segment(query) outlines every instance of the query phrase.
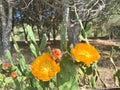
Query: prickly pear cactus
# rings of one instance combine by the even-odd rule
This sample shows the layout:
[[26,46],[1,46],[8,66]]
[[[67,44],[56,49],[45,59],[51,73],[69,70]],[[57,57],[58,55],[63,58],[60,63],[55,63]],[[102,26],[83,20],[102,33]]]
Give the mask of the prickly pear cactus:
[[76,77],[76,71],[75,66],[72,60],[71,56],[67,55],[69,54],[64,54],[61,60],[60,64],[61,70],[59,74],[57,76],[57,83],[59,90],[65,90],[63,89],[70,90],[78,90],[77,87],[78,89],[77,85],[78,87],[77,82],[75,75]]

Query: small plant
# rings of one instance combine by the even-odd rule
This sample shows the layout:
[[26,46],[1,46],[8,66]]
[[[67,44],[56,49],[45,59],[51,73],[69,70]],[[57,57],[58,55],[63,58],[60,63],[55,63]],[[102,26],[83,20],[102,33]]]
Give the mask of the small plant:
[[[56,48],[51,50],[49,47],[49,51],[43,52],[47,42],[47,38],[46,35],[44,35],[40,45],[40,47],[35,40],[35,39],[34,35],[30,26],[27,26],[28,34],[30,38],[30,42],[29,46],[31,51],[35,58],[32,63],[31,65],[26,64],[26,61],[24,55],[22,54],[18,45],[13,36],[13,38],[12,38],[14,42],[14,47],[18,55],[18,63],[16,64],[13,63],[13,59],[11,53],[8,51],[7,55],[9,60],[10,60],[10,64],[1,64],[1,68],[0,77],[1,88],[11,89],[16,90],[53,90],[55,89],[60,90],[64,90],[65,87],[66,89],[67,90],[76,90],[80,87],[85,87],[85,85],[89,84],[91,87],[91,88],[96,87],[95,82],[95,78],[93,77],[98,77],[97,73],[96,75],[97,70],[96,67],[96,63],[95,63],[100,57],[98,50],[93,46],[87,43],[79,43],[74,46],[76,47],[71,48],[70,53],[68,50],[67,43],[63,43],[61,40],[61,50]],[[67,40],[64,33],[64,35],[61,34],[62,41],[64,39],[66,39]],[[84,76],[81,81],[80,78],[81,76]],[[65,30],[61,30],[61,32],[65,32]],[[81,84],[79,87],[79,83],[81,83]]]
[[[10,63],[2,64],[0,66],[1,67],[0,72],[0,88],[4,88],[8,90],[12,89],[13,90],[65,90],[63,89],[70,90],[77,90],[80,88],[87,88],[88,84],[90,88],[95,88],[97,87],[96,82],[98,78],[102,82],[104,87],[106,87],[105,83],[104,83],[100,77],[99,70],[98,72],[97,65],[97,61],[99,60],[100,56],[99,52],[93,45],[89,44],[87,37],[87,30],[88,32],[92,24],[87,25],[87,27],[82,29],[82,34],[80,35],[85,43],[78,43],[69,50],[69,46],[67,44],[66,31],[64,27],[64,23],[62,23],[61,30],[61,47],[60,49],[56,48],[51,50],[51,48],[48,48],[48,51],[44,52],[44,50],[46,47],[47,42],[47,38],[45,34],[44,35],[40,44],[41,45],[38,45],[35,39],[34,34],[31,27],[29,25],[26,27],[30,41],[29,46],[30,50],[34,57],[34,59],[31,64],[27,64],[24,55],[22,54],[18,45],[13,36],[12,39],[14,43],[14,47],[18,56],[18,61],[15,65],[11,54],[8,50],[7,54],[8,58],[10,61]],[[83,27],[81,22],[80,20],[80,25]]]

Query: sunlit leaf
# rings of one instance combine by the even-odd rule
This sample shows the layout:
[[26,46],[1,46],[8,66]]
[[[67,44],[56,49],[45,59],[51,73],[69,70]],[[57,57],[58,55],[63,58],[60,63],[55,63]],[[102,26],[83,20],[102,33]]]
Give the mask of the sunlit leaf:
[[90,80],[92,88],[95,88],[96,87],[96,83],[94,78],[92,77],[91,76]]
[[40,45],[39,51],[42,51],[45,47],[47,43],[47,38],[46,34],[44,34]]
[[35,47],[31,42],[30,47],[30,49],[34,56],[37,57],[37,52]]
[[12,55],[11,54],[9,50],[7,50],[6,52],[7,58],[11,61],[9,62],[13,65]]
[[35,43],[36,43],[36,40],[34,34],[32,30],[32,27],[28,25],[27,25],[26,29],[27,29],[28,34],[31,40]]
[[6,77],[5,80],[6,85],[7,84],[13,82],[13,81],[12,77]]

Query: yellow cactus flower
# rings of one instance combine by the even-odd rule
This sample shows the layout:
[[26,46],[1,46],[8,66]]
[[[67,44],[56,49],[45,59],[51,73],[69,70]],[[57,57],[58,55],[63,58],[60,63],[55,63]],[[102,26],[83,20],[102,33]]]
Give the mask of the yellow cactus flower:
[[86,66],[88,66],[92,63],[96,61],[100,58],[99,52],[97,50],[93,45],[85,43],[77,43],[73,49],[71,51],[72,55],[73,55],[77,62],[82,62],[86,64]]
[[39,79],[45,81],[47,81],[54,77],[56,73],[60,72],[60,68],[59,64],[56,63],[54,59],[53,59],[49,53],[43,53],[42,55],[37,57],[33,62],[31,66],[31,70],[33,75],[37,77]]

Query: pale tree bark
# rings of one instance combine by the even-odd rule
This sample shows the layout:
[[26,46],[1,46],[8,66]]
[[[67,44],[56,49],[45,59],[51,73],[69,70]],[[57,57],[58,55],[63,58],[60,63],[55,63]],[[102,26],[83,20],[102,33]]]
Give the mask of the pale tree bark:
[[3,50],[2,47],[3,49],[2,37],[2,30],[1,25],[2,27],[1,22],[1,18],[0,20],[0,58],[1,60]]
[[[63,1],[63,19],[65,19],[65,28],[67,33],[69,32],[67,32],[70,25],[69,16],[69,7],[67,3],[66,5]],[[69,37],[68,36],[68,38],[69,38]]]
[[[3,43],[2,43],[2,21],[1,20],[2,1],[0,0],[0,60],[2,60],[2,55],[3,55]],[[1,61],[0,62],[1,62]]]
[[81,3],[80,4],[78,8],[79,9],[78,13],[80,17],[83,13],[82,14],[83,5],[83,1],[85,0],[74,0],[70,2],[73,4],[71,5],[70,5],[66,3],[64,3],[64,6],[63,17],[66,16],[66,21],[67,27],[66,25],[67,32],[69,43],[74,45],[80,41],[79,35],[80,31],[80,24],[75,20],[74,19],[75,15],[74,12],[75,14],[74,8],[74,4],[76,3],[75,7],[76,5],[77,7],[77,3]]
[[[66,16],[67,20],[66,21],[67,25],[67,29],[68,39],[70,43],[71,44],[75,45],[77,43],[81,41],[79,37],[81,33],[82,36],[82,34],[81,30],[83,29],[83,31],[86,27],[88,23],[89,22],[96,18],[100,12],[100,11],[104,10],[102,9],[106,7],[105,6],[104,0],[66,0],[68,1],[63,1],[66,6],[64,10],[63,17],[66,13],[67,15],[66,14],[67,18]],[[76,14],[77,12],[77,16]]]
[[1,25],[2,27],[1,22],[1,17],[0,20],[0,59],[1,61],[2,57],[1,58],[3,50],[2,37],[2,30]]
[[1,16],[2,30],[2,36],[3,50],[3,62],[8,62],[7,56],[6,53],[7,50],[11,50],[10,39],[10,34],[12,27],[12,0],[5,0],[7,1],[3,0],[2,0],[1,9],[0,7],[1,11],[0,9]]

